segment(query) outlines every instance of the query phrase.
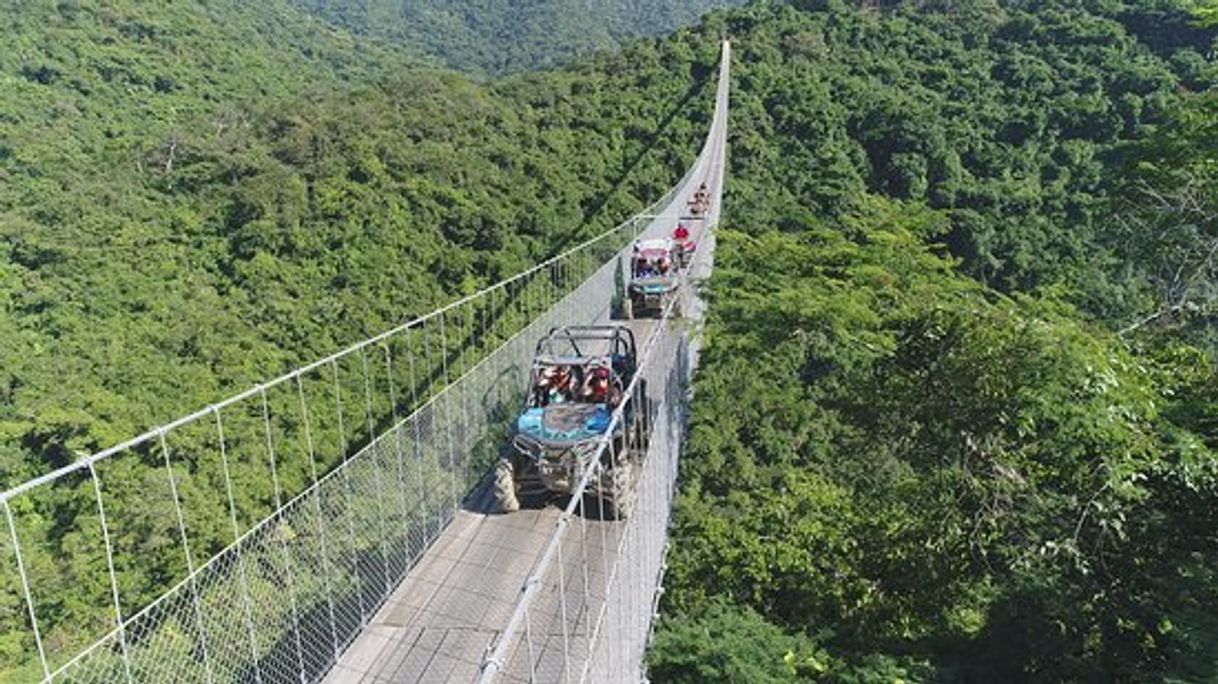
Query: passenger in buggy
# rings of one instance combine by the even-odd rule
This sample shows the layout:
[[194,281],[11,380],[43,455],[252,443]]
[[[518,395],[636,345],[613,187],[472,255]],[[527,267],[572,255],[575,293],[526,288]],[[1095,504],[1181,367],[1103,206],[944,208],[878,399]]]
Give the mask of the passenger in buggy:
[[609,384],[610,373],[608,368],[599,365],[590,369],[583,391],[584,400],[591,403],[605,403],[609,398],[610,382]]
[[572,375],[569,369],[564,366],[558,365],[545,368],[541,373],[535,389],[536,395],[535,403],[541,408],[552,404],[566,403],[572,399]]

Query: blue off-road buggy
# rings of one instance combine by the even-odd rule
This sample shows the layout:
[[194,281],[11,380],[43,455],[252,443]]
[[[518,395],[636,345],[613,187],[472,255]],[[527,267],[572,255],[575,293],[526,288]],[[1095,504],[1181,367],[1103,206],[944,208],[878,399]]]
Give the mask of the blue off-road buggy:
[[502,511],[513,511],[519,508],[519,492],[524,485],[538,481],[548,492],[573,495],[610,425],[615,408],[624,404],[622,418],[613,429],[610,446],[601,451],[602,469],[590,482],[587,492],[600,498],[606,518],[626,519],[632,507],[635,483],[645,447],[647,405],[645,386],[641,378],[629,401],[625,395],[637,371],[637,351],[632,330],[622,325],[556,328],[538,342],[530,377],[530,390],[523,410],[517,419],[511,452],[501,456],[495,469],[495,498]]

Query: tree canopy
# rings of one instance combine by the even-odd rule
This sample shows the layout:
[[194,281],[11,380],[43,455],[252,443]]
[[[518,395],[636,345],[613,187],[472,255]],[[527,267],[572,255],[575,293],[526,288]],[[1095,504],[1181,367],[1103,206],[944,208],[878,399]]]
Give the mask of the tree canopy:
[[1013,681],[1206,680],[1218,675],[1214,519],[1218,493],[1218,406],[1215,402],[1213,178],[1213,37],[1177,8],[1155,3],[1086,4],[1051,2],[850,5],[828,2],[752,5],[726,18],[735,41],[732,164],[714,276],[707,289],[710,310],[676,512],[662,620],[648,661],[654,681]]
[[[578,53],[707,5],[687,2],[570,16],[543,2],[532,14],[514,2],[478,15],[461,3],[420,4],[200,3],[168,7],[84,1],[18,5],[2,18],[11,49],[0,53],[0,184],[0,474],[11,484],[75,459],[512,273],[629,215],[678,177],[704,134],[719,36],[733,36],[735,53],[727,225],[722,236],[675,525],[664,614],[649,661],[655,681],[1199,680],[1218,674],[1218,603],[1216,342],[1215,39],[1206,4],[1040,0],[849,4],[835,0],[760,2],[708,14],[699,27],[550,70],[485,83],[433,67],[436,59],[472,70],[511,70]],[[107,576],[89,563],[91,489],[71,481],[20,511],[24,533],[37,540],[43,634],[64,650],[109,629]],[[141,527],[119,540],[122,590],[139,607],[184,570],[157,555],[175,543],[164,497],[140,499],[155,465],[134,459],[107,480]],[[36,678],[16,576],[0,573],[0,675]],[[221,514],[202,506],[188,520],[201,550],[227,543]],[[255,481],[242,496],[249,512],[272,505],[270,486]],[[410,39],[413,13],[433,13],[425,39]]]
[[[164,7],[126,2],[19,3],[3,15],[8,50],[0,51],[0,76],[11,96],[0,102],[0,394],[0,478],[9,487],[122,441],[495,282],[618,223],[662,194],[692,161],[709,122],[717,43],[689,33],[555,71],[485,83],[431,66],[412,52],[328,26],[284,3],[192,3]],[[59,665],[114,626],[90,483],[70,477],[17,503],[17,524],[37,586],[41,634]],[[174,505],[156,458],[140,453],[103,467],[108,516],[129,522],[115,540],[124,611],[134,613],[186,574],[173,532]],[[12,554],[6,553],[0,572],[0,679],[27,681],[40,672]],[[191,507],[185,522],[201,559],[233,539],[222,510],[211,503]],[[277,494],[265,471],[237,472],[243,530],[274,509]],[[182,490],[224,492],[211,473],[190,462],[180,475]],[[281,473],[284,491],[301,491],[309,470]],[[326,467],[346,455],[328,444]]]

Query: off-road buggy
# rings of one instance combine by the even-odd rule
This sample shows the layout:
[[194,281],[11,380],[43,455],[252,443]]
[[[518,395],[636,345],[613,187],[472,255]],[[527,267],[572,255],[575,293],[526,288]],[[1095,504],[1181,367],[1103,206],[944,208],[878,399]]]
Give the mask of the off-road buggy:
[[[648,406],[645,384],[641,378],[631,392],[631,383],[637,371],[637,351],[632,330],[622,325],[555,328],[538,342],[530,375],[529,392],[523,409],[517,419],[510,452],[501,456],[495,470],[495,498],[502,511],[518,510],[520,492],[525,485],[539,483],[550,492],[567,495],[575,494],[582,476],[598,453],[603,467],[590,481],[586,493],[600,498],[597,511],[612,519],[626,519],[633,505],[635,483],[646,447]],[[621,420],[613,422],[613,413],[622,406]]]

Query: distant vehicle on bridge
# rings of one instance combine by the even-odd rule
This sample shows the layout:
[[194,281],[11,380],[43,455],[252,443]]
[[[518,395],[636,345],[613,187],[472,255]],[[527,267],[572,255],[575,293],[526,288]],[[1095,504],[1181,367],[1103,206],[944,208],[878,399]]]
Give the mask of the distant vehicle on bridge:
[[710,207],[710,197],[708,188],[706,182],[702,182],[696,190],[688,203],[691,219],[699,220],[703,220]]
[[651,313],[657,315],[661,314],[676,294],[679,284],[677,261],[681,259],[680,248],[669,237],[635,241],[630,262],[631,276],[627,288],[627,296],[623,301],[622,315],[628,319]]
[[[577,492],[582,475],[600,451],[602,468],[586,490],[600,498],[605,518],[625,519],[633,508],[635,487],[648,436],[646,421],[648,411],[645,381],[640,377],[629,399],[625,396],[639,368],[634,333],[624,325],[555,328],[538,342],[530,378],[530,388],[522,413],[518,416],[512,441],[513,452],[500,456],[495,472],[495,497],[499,508],[507,513],[519,509],[519,493],[525,483],[538,482],[551,492],[568,495]],[[599,447],[612,423],[610,442],[603,450]],[[612,418],[617,407],[622,407],[622,418],[614,424]]]

